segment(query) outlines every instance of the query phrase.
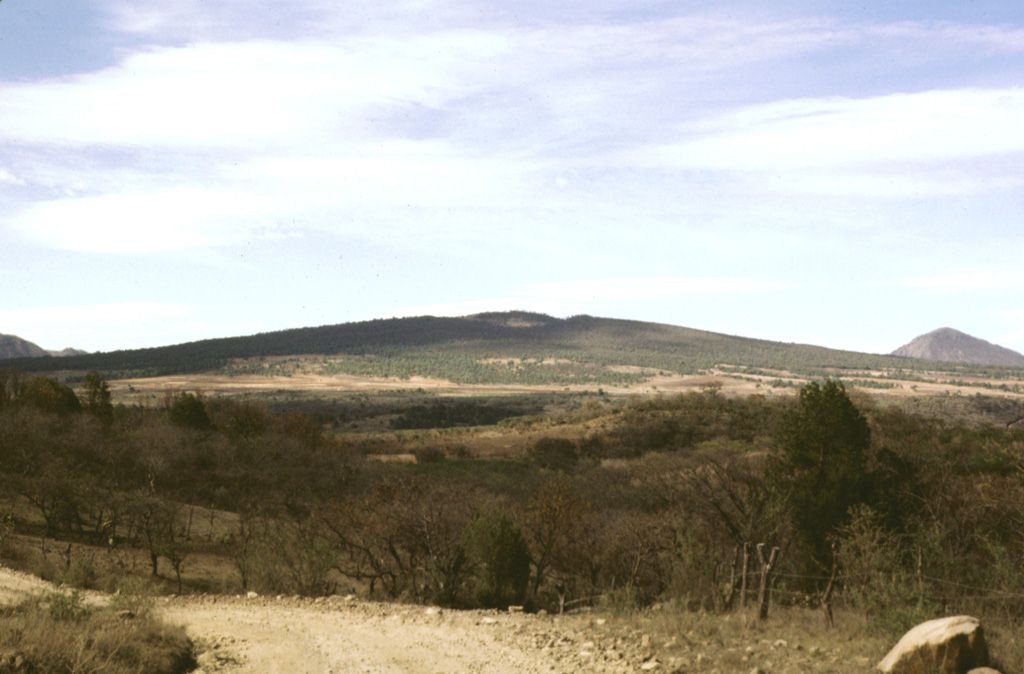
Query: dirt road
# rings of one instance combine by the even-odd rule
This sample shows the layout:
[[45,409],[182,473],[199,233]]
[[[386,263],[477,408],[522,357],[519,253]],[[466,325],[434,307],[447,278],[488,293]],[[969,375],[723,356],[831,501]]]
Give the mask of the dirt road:
[[[158,598],[155,610],[169,622],[183,625],[199,649],[200,671],[248,674],[549,674],[553,672],[592,672],[614,674],[655,668],[641,641],[608,633],[603,620],[582,616],[554,617],[479,611],[451,611],[428,607],[366,602],[338,597],[319,599],[204,596]],[[0,604],[12,604],[54,589],[52,585],[29,575],[0,568]],[[107,599],[103,594],[89,592],[88,603],[101,604]]]
[[477,611],[449,611],[423,607],[349,601],[336,597],[326,600],[205,597],[201,598],[173,598],[159,604],[159,611],[169,620],[183,625],[206,652],[199,658],[204,672],[244,672],[256,674],[434,674],[445,673],[533,674],[577,671],[618,673],[638,671],[644,663],[639,652],[633,652],[612,640],[599,649],[600,622],[581,617],[559,618]]

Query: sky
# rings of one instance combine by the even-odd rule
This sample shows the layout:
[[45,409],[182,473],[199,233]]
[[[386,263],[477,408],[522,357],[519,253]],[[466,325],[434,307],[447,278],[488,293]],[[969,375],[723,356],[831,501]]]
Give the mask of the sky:
[[752,1],[583,0],[502,2],[465,0],[289,0],[259,4],[244,0],[3,0],[0,4],[0,333],[18,335],[48,349],[118,350],[380,318],[519,310],[652,321],[736,335],[885,354],[925,332],[948,326],[1024,353],[1024,6],[1018,0]]

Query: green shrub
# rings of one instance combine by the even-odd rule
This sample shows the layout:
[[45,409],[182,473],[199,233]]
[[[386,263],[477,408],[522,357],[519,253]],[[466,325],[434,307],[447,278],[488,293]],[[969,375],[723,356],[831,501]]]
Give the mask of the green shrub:
[[46,594],[42,602],[46,605],[49,614],[52,619],[59,622],[80,621],[88,617],[92,611],[84,604],[82,595],[77,589],[69,593],[61,592],[54,592]]
[[506,608],[510,605],[522,603],[526,593],[531,561],[528,543],[518,524],[505,513],[499,510],[490,510],[482,513],[469,525],[464,536],[465,548],[471,559],[479,565],[475,597],[483,606],[490,608]]
[[869,629],[879,635],[898,637],[917,624],[936,617],[939,609],[925,593],[912,568],[912,560],[906,559],[906,546],[901,544],[900,537],[884,528],[877,512],[866,506],[858,506],[852,509],[850,523],[842,530],[838,552],[846,601],[866,614]]
[[60,581],[65,585],[82,589],[99,589],[98,584],[98,574],[94,562],[89,559],[79,558],[72,561],[71,565],[59,577]]
[[118,580],[110,606],[116,611],[126,611],[137,617],[146,616],[152,608],[155,598],[159,593],[159,589],[149,578],[134,576],[129,576]]

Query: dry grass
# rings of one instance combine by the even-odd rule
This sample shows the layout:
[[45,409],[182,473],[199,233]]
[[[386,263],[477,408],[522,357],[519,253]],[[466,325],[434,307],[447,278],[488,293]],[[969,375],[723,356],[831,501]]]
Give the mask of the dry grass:
[[[901,635],[880,635],[869,627],[863,614],[852,611],[836,610],[834,628],[826,627],[823,611],[792,607],[773,607],[768,621],[760,623],[752,610],[721,615],[686,611],[671,605],[656,605],[654,609],[642,611],[610,611],[603,628],[610,633],[624,633],[640,644],[647,644],[645,657],[656,659],[666,671],[721,673],[762,671],[772,674],[862,674],[871,670],[896,643]],[[1024,632],[1018,623],[989,616],[982,619],[994,667],[1005,673],[1024,671]]]
[[192,645],[181,628],[170,627],[151,615],[87,607],[77,594],[54,593],[41,599],[33,599],[17,606],[0,611],[0,672],[30,672],[34,674],[103,672],[109,674],[146,672],[153,674],[177,674],[190,671],[196,666]]
[[804,609],[776,607],[767,623],[759,623],[753,611],[722,615],[686,611],[668,605],[637,613],[620,614],[608,620],[609,630],[628,630],[638,639],[649,644],[650,653],[670,671],[723,672],[748,672],[758,669],[775,674],[801,674],[812,671],[819,674],[865,673],[883,657],[893,643],[867,633],[861,616],[837,612],[835,628],[826,628],[823,612]]

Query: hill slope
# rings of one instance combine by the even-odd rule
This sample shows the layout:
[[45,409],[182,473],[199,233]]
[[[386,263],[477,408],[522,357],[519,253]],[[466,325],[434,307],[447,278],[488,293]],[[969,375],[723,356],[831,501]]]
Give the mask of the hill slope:
[[778,369],[824,376],[832,369],[915,368],[924,366],[913,360],[732,336],[677,326],[581,315],[565,319],[525,312],[505,312],[456,317],[415,317],[296,329],[232,338],[214,339],[164,347],[66,357],[57,363],[49,359],[20,361],[16,367],[28,370],[99,370],[109,376],[118,373],[142,376],[218,370],[242,360],[286,356],[339,356],[344,362],[336,365],[349,373],[396,377],[416,375],[449,378],[453,381],[521,381],[521,367],[544,360],[576,369],[576,373],[561,373],[561,380],[579,375],[591,382],[602,383],[591,374],[636,367],[687,374],[722,364],[743,367]]
[[1024,355],[1011,350],[988,342],[950,328],[942,328],[916,338],[907,344],[894,351],[891,355],[913,358],[960,363],[1016,367],[1024,367]]
[[49,355],[47,351],[33,343],[13,335],[0,334],[0,359],[27,358],[35,358]]

